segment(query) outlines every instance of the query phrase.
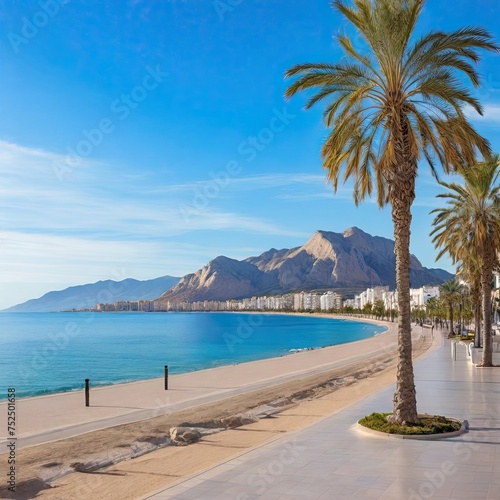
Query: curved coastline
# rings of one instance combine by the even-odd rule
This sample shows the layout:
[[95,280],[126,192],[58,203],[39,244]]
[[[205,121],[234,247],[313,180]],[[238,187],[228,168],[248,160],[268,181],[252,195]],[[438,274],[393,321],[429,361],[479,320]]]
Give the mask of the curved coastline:
[[[169,377],[169,391],[164,391],[163,378],[159,378],[91,388],[90,408],[85,408],[83,404],[83,390],[18,399],[17,403],[25,418],[18,434],[19,445],[24,447],[65,438],[129,422],[135,422],[183,409],[223,400],[231,397],[250,393],[266,388],[337,370],[343,370],[360,361],[367,366],[375,366],[382,355],[393,356],[396,350],[397,330],[395,323],[384,323],[388,328],[383,334],[357,341],[283,356],[195,371]],[[0,402],[0,411],[5,406],[7,402]]]
[[[278,356],[264,357],[252,360],[247,360],[234,363],[221,364],[216,366],[185,371],[174,374],[170,374],[169,379],[194,373],[203,373],[227,367],[242,365],[249,365],[264,362],[271,362],[292,356],[296,359],[300,355],[307,353],[318,352],[332,349],[346,345],[356,345],[365,342],[369,342],[376,337],[388,334],[398,324],[369,318],[349,317],[342,315],[327,313],[317,313],[281,312],[267,311],[263,312],[257,311],[216,311],[217,314],[230,314],[288,316],[309,317],[342,321],[353,323],[366,323],[378,326],[383,326],[387,328],[383,331],[374,333],[366,338],[357,340],[317,347],[309,346],[288,351]],[[152,377],[142,379],[118,381],[109,383],[98,383],[93,386],[93,391],[103,390],[109,388],[127,386],[155,381],[163,381],[163,377]],[[82,391],[82,387],[70,388],[64,391],[56,391],[24,396],[18,396],[18,401],[45,398],[61,395],[78,393]],[[7,400],[1,399],[0,404],[4,403]]]

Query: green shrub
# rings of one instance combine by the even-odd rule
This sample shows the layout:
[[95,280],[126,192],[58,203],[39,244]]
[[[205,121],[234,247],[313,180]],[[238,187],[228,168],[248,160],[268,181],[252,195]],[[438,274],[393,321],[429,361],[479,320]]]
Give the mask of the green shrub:
[[461,429],[461,423],[447,418],[443,416],[420,416],[418,424],[405,425],[401,425],[387,421],[387,417],[391,413],[374,413],[359,420],[359,424],[363,426],[374,430],[391,434],[410,435],[424,435],[445,433],[457,431]]

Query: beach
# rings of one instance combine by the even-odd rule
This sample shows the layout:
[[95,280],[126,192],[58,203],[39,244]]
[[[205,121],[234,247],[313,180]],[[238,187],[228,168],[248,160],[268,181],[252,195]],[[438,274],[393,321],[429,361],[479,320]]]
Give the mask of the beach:
[[[288,355],[281,357],[222,367],[169,377],[169,391],[163,388],[163,378],[91,390],[91,407],[84,408],[82,391],[21,400],[17,403],[19,415],[18,483],[37,477],[51,480],[52,488],[39,491],[46,486],[42,481],[34,481],[26,488],[26,496],[39,490],[37,498],[95,498],[95,485],[99,484],[99,498],[136,498],[204,469],[291,430],[305,426],[394,381],[394,356],[396,344],[396,323],[382,323],[388,327],[387,332],[366,340]],[[125,456],[133,443],[147,443],[168,435],[169,428],[186,422],[200,423],[246,411],[261,404],[294,395],[299,401],[272,419],[262,419],[243,428],[230,430],[204,437],[200,442],[186,447],[167,447],[107,468],[105,476],[100,472],[66,474],[73,464]],[[430,331],[416,327],[414,333],[417,356],[430,345]],[[341,381],[332,387],[331,380]]]

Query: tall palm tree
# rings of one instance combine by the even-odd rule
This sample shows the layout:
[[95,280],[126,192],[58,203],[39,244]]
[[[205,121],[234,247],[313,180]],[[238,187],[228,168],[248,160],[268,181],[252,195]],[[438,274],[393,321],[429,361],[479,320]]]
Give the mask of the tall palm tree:
[[454,260],[463,260],[464,252],[475,251],[480,264],[482,300],[483,332],[483,355],[482,366],[492,366],[492,335],[491,308],[493,272],[500,246],[500,157],[496,155],[486,161],[464,170],[462,174],[464,181],[463,185],[455,183],[441,183],[449,192],[437,196],[447,200],[447,208],[435,209],[431,213],[437,213],[433,223],[435,227],[433,231],[435,246],[442,246],[444,251],[448,251]]
[[463,106],[468,105],[482,114],[481,105],[471,92],[465,80],[478,87],[479,77],[473,65],[479,60],[478,49],[498,51],[499,47],[486,30],[476,27],[463,28],[451,33],[435,31],[415,40],[415,31],[425,0],[355,0],[352,4],[342,0],[336,0],[331,4],[358,32],[363,48],[355,47],[349,36],[338,36],[337,40],[345,55],[340,62],[333,64],[300,64],[286,71],[285,78],[297,77],[284,94],[288,98],[303,90],[318,89],[306,103],[306,109],[325,99],[329,100],[324,111],[325,125],[331,129],[322,149],[323,166],[327,171],[327,178],[336,190],[340,181],[354,179],[354,200],[356,204],[372,194],[375,186],[379,206],[391,204],[394,229],[398,299],[398,354],[397,383],[392,420],[401,424],[418,421],[412,359],[410,307],[410,242],[411,208],[415,195],[415,182],[419,160],[425,158],[435,173],[435,159],[447,173],[465,162],[472,165],[478,151],[485,156],[491,154],[488,142],[479,135],[463,114]]
[[462,286],[456,279],[452,279],[442,283],[441,288],[440,295],[447,306],[448,310],[448,315],[450,322],[450,333],[454,334],[454,310],[455,306],[459,303],[461,297],[462,291]]

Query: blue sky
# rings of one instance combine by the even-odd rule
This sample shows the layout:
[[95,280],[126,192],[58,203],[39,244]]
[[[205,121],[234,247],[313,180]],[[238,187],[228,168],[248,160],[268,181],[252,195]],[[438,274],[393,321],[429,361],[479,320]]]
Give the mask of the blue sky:
[[[166,0],[92,1],[88,0],[4,1],[0,9],[0,55],[2,74],[0,85],[0,309],[54,290],[104,279],[147,279],[169,274],[177,277],[196,270],[221,253],[238,260],[272,248],[288,248],[301,245],[318,229],[340,232],[354,225],[372,234],[392,238],[390,210],[380,210],[369,200],[356,209],[349,186],[342,187],[335,197],[324,179],[319,152],[326,133],[321,121],[321,108],[304,112],[305,95],[284,101],[284,70],[299,62],[335,62],[341,56],[332,35],[345,31],[346,25],[324,0]],[[494,0],[482,1],[480,11],[468,0],[428,2],[420,29],[453,29],[468,24],[484,25],[500,39],[500,5]],[[436,267],[435,252],[428,236],[436,193],[441,192],[424,164],[419,172],[412,230],[412,251],[427,267]],[[484,84],[477,92],[486,108],[485,118],[469,115],[475,124],[500,152],[500,72],[498,56],[486,55],[480,66]],[[436,265],[451,270],[450,262],[444,258]]]

